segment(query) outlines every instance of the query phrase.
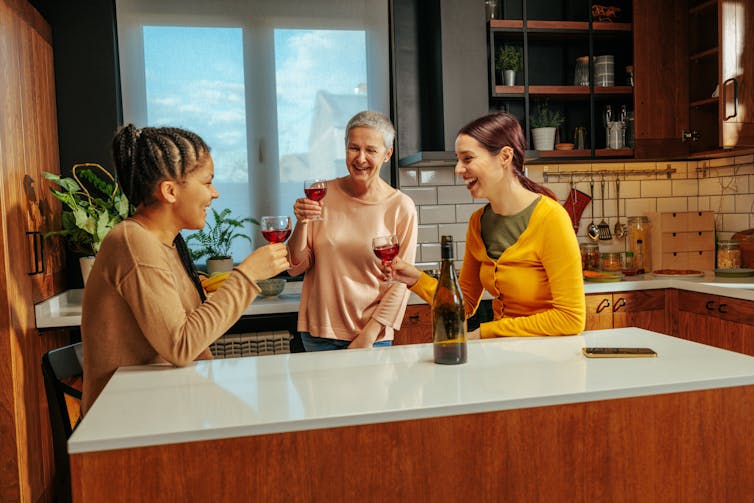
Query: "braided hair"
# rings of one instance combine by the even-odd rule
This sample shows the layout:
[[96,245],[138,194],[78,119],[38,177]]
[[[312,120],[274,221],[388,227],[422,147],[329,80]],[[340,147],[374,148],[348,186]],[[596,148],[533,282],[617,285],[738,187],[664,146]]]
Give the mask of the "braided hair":
[[[124,193],[133,206],[149,205],[155,202],[154,194],[160,182],[167,179],[182,180],[198,166],[200,161],[210,150],[207,144],[195,133],[180,128],[164,127],[158,128],[146,127],[139,130],[131,123],[117,131],[111,146],[118,180]],[[204,303],[206,297],[189,251],[184,239],[180,233],[173,240],[182,263]]]

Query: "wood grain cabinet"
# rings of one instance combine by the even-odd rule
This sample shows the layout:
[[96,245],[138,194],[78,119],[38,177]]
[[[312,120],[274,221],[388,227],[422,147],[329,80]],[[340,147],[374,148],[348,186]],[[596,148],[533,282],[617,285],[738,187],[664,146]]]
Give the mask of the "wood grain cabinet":
[[677,290],[677,321],[673,335],[681,338],[754,356],[754,302],[722,296]]
[[669,326],[666,305],[666,294],[664,289],[658,289],[586,295],[586,307],[587,313],[586,330],[593,330],[630,327],[637,327],[661,333],[668,333]]
[[424,343],[432,342],[432,330],[431,307],[427,304],[408,305],[400,331],[395,332],[394,337],[394,344],[398,345]]
[[70,342],[67,331],[47,331],[41,337],[35,325],[34,303],[64,290],[62,256],[51,252],[62,247],[46,243],[44,259],[41,252],[43,233],[60,225],[60,203],[52,201],[41,171],[59,172],[58,143],[52,40],[52,30],[39,13],[26,0],[0,0],[0,145],[0,304],[0,408],[0,457],[3,461],[0,471],[0,501],[50,501],[53,496],[50,491],[53,469],[52,443],[40,366],[42,353]]

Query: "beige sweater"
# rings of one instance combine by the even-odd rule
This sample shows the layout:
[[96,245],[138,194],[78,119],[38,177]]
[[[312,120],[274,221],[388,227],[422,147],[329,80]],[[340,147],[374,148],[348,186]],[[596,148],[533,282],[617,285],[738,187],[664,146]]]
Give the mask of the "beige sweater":
[[82,310],[82,335],[84,359],[84,379],[82,414],[89,409],[117,368],[125,366],[168,362],[177,366],[185,366],[197,359],[212,358],[207,347],[235,323],[259,292],[257,285],[237,268],[216,292],[203,304],[174,247],[165,244],[135,220],[129,219],[115,226],[103,242],[85,288]]
[[364,328],[372,317],[386,328],[380,340],[393,340],[393,330],[400,329],[409,294],[403,283],[385,283],[382,278],[380,261],[373,252],[371,242],[374,237],[393,233],[397,235],[400,246],[399,257],[414,264],[418,231],[415,205],[409,197],[397,190],[379,202],[371,203],[350,196],[341,190],[337,181],[329,181],[327,194],[323,202],[325,220],[308,222],[306,249],[299,251],[291,251],[291,276],[306,272],[303,283],[297,329],[318,337],[352,341]]

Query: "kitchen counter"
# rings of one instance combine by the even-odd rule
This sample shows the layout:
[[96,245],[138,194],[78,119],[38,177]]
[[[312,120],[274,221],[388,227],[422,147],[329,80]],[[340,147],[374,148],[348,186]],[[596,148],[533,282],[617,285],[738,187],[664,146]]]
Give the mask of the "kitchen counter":
[[[754,301],[754,278],[720,278],[715,276],[713,272],[707,272],[703,278],[655,278],[650,274],[624,278],[621,282],[601,283],[585,282],[585,294],[671,288],[725,296]],[[64,292],[36,305],[35,310],[37,328],[52,328],[81,326],[81,305],[83,290],[75,289]],[[266,314],[298,312],[302,282],[288,282],[281,296],[270,298],[259,297],[242,313],[247,316]],[[408,304],[420,304],[425,302],[419,297],[411,292]],[[484,298],[491,298],[486,291]]]
[[[663,494],[670,500],[682,501],[675,485],[693,475],[696,489],[704,494],[706,479],[717,480],[716,491],[745,481],[754,461],[746,419],[754,412],[754,358],[636,328],[593,331],[569,337],[510,338],[469,342],[469,363],[452,367],[432,363],[432,344],[194,362],[183,369],[160,365],[119,368],[69,440],[75,500],[90,501],[124,490],[134,500],[152,500],[169,486],[173,499],[252,499],[260,501],[345,501],[366,490],[374,501],[452,498],[455,490],[478,496],[484,487],[502,500],[516,500],[517,484],[529,484],[520,492],[555,488],[587,496],[595,488],[578,480],[593,480],[606,501],[631,501],[631,495]],[[657,351],[657,358],[587,359],[581,355],[582,346],[647,346]],[[360,476],[339,476],[325,484],[326,474],[346,467]],[[457,477],[470,477],[470,487],[461,488],[446,478],[455,471]],[[624,491],[626,499],[609,498],[611,491]],[[725,457],[733,454],[741,465],[731,466]],[[573,500],[589,501],[595,498],[573,496]],[[437,486],[431,480],[449,482]]]

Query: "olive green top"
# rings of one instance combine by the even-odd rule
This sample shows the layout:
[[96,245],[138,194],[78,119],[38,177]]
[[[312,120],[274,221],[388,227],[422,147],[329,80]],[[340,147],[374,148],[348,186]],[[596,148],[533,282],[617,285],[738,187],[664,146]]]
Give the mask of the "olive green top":
[[527,208],[516,214],[512,215],[499,215],[494,212],[489,204],[484,209],[481,219],[481,235],[486,248],[487,253],[491,259],[497,260],[505,250],[516,242],[527,227],[531,216],[535,208],[542,196],[538,196]]

